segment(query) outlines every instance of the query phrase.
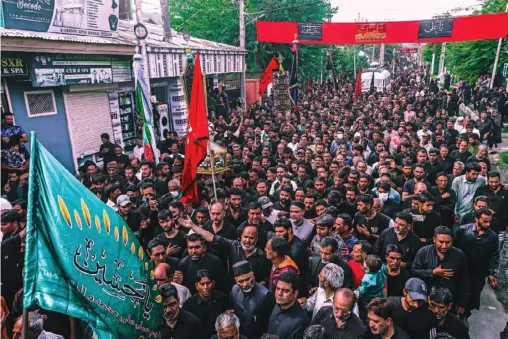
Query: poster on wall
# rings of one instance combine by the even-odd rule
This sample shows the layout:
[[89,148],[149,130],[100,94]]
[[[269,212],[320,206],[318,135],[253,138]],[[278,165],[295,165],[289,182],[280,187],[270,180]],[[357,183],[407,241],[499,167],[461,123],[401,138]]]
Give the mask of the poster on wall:
[[108,97],[110,108],[110,113],[113,131],[113,142],[117,145],[124,147],[124,143],[122,133],[122,127],[120,115],[119,96],[117,92],[108,93]]
[[24,56],[19,54],[6,52],[2,52],[1,59],[1,75],[10,77],[11,76],[28,76],[27,60]]
[[2,0],[2,6],[5,28],[12,29],[19,29],[32,31],[71,34],[93,36],[110,37],[117,36],[118,21],[119,15],[119,0]]
[[180,78],[170,78],[168,81],[169,98],[170,102],[171,116],[173,130],[180,136],[185,136],[187,132],[187,121],[188,117],[187,106],[184,90],[183,84]]
[[32,63],[33,67],[32,78],[32,85],[35,87],[40,87],[61,86],[73,84],[105,84],[119,82],[127,82],[132,80],[131,61],[127,59],[121,59],[109,56],[101,55],[85,55],[63,54],[38,54],[33,57]]
[[318,23],[299,23],[298,26],[298,39],[301,40],[321,40],[322,38],[322,24]]

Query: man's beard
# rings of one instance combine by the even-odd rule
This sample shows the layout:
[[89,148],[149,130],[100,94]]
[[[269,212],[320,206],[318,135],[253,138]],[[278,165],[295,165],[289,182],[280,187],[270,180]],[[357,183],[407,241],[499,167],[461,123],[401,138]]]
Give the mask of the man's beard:
[[231,205],[231,209],[234,211],[236,211],[240,210],[240,207],[242,206],[238,205]]
[[243,250],[246,252],[250,253],[251,252],[255,249],[255,245],[253,244],[246,244],[242,243],[241,245]]

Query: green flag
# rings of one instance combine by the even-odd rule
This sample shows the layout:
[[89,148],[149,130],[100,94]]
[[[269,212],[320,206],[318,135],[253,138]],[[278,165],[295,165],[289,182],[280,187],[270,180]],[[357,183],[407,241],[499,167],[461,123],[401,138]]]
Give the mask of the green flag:
[[28,205],[28,212],[24,274],[24,308],[36,304],[45,309],[63,313],[88,322],[99,338],[160,338],[158,328],[162,318],[162,301],[157,284],[154,279],[153,266],[137,239],[123,219],[74,178],[36,139],[32,131]]

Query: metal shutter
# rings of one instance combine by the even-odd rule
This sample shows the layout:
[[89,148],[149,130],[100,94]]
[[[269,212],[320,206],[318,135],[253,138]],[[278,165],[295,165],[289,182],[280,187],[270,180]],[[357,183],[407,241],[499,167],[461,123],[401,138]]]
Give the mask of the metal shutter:
[[100,134],[107,133],[113,138],[113,133],[108,96],[107,92],[77,92],[73,93],[64,93],[64,98],[71,140],[75,157],[78,158],[88,155],[94,154],[98,152],[101,144]]

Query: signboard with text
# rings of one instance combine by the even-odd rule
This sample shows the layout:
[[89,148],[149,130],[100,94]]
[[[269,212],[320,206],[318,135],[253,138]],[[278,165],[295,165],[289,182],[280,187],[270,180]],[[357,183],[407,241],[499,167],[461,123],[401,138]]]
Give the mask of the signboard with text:
[[318,23],[299,23],[298,26],[298,39],[301,40],[321,40],[322,38],[322,24]]
[[117,32],[119,16],[119,9],[118,0],[2,0],[2,6],[5,28],[12,29],[19,29],[31,31],[108,37],[117,36]]
[[66,54],[38,54],[33,57],[32,63],[33,67],[32,78],[32,83],[34,87],[39,87],[62,86],[74,84],[101,84],[124,82],[132,81],[131,60],[127,58],[123,59],[104,55],[88,55]]
[[386,23],[356,23],[355,41],[369,41],[384,40],[386,37]]
[[8,76],[6,77],[15,76],[28,76],[27,59],[24,57],[6,52],[2,52],[1,59],[1,76]]
[[425,20],[419,21],[418,39],[431,38],[448,37],[452,36],[453,25],[455,19],[451,18],[445,18],[443,19],[439,19]]

